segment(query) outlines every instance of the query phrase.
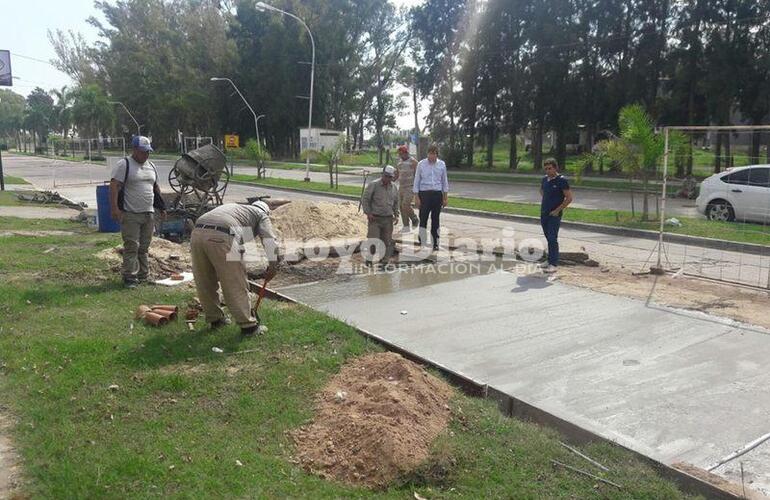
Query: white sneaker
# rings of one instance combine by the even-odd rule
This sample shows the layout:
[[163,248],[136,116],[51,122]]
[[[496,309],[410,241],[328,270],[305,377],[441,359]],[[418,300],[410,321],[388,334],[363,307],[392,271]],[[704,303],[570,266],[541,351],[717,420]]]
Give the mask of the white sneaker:
[[545,273],[554,273],[558,270],[558,266],[548,265],[544,267],[543,266],[542,271]]
[[400,231],[400,233],[405,234],[407,234],[411,232],[411,230],[408,226],[404,226]]

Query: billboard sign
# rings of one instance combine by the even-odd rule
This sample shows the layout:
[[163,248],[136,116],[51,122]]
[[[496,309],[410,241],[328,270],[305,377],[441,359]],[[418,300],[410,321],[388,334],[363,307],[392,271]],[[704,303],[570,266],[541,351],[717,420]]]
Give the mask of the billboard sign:
[[7,50],[0,50],[0,86],[12,86],[12,78],[11,69],[10,52]]

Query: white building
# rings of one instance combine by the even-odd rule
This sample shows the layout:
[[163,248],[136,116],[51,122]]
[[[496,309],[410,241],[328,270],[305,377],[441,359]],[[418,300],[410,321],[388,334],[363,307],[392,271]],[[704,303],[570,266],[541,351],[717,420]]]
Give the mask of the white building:
[[299,128],[300,140],[300,152],[310,149],[318,151],[323,151],[327,149],[335,147],[339,141],[344,140],[345,132],[327,129],[313,127],[311,130],[310,139],[310,146],[308,147],[308,128]]

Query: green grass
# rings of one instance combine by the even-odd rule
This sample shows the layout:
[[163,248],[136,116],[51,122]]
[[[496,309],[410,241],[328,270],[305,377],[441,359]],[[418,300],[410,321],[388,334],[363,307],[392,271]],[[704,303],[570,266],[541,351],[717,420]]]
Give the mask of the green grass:
[[6,185],[17,185],[22,184],[20,185],[30,184],[25,179],[18,177],[8,175],[4,175],[4,181]]
[[[558,446],[559,434],[535,425],[502,417],[493,403],[456,395],[450,432],[440,437],[426,466],[385,490],[372,492],[335,483],[306,473],[292,462],[293,444],[287,433],[311,419],[315,394],[346,360],[380,349],[348,326],[307,308],[266,301],[260,314],[271,329],[263,338],[241,341],[235,325],[213,332],[200,328],[192,334],[179,322],[156,330],[133,320],[134,307],[145,302],[184,305],[195,293],[189,289],[144,286],[130,291],[120,287],[117,279],[93,253],[118,243],[118,236],[93,233],[71,223],[76,236],[2,237],[0,251],[0,403],[14,418],[13,438],[21,455],[24,474],[23,497],[38,498],[362,498],[412,498],[415,491],[428,498],[682,498],[677,489],[627,452],[606,444],[589,445],[582,450],[612,469],[605,477],[624,486],[621,491],[549,465],[552,458],[587,470],[592,467]],[[232,356],[212,353],[213,346],[241,354]],[[0,219],[0,230],[10,228],[8,219]]]
[[[448,175],[451,181],[482,182],[508,184],[523,184],[540,186],[541,178],[536,177],[511,175],[505,176],[492,176],[461,172],[454,172],[450,171]],[[619,191],[629,191],[642,192],[642,186],[639,181],[632,183],[625,180],[615,181],[590,178],[583,178],[579,179],[570,179],[570,183],[577,187],[583,187]],[[670,194],[674,194],[679,190],[678,186],[668,185],[666,191]]]
[[[667,233],[704,237],[736,242],[770,245],[770,228],[759,224],[718,222],[697,218],[676,217],[683,223],[681,227],[666,226]],[[633,217],[630,212],[623,211],[570,208],[565,212],[564,220],[635,229],[658,230],[659,221],[641,221],[639,216]],[[540,205],[534,204],[457,197],[449,196],[449,207],[496,213],[540,217]],[[291,179],[271,178],[257,180],[255,176],[235,175],[234,180],[253,183],[258,185],[291,188],[313,192],[341,194],[358,197],[361,193],[361,188],[342,184],[337,188],[331,188],[328,184],[316,182],[305,182]],[[651,217],[656,217],[653,209]]]
[[0,191],[0,206],[19,206],[25,204],[29,204],[23,202],[18,199],[14,191]]

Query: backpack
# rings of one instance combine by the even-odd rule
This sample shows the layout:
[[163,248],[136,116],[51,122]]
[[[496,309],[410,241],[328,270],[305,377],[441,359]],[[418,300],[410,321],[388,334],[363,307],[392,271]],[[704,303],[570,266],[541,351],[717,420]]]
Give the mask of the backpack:
[[[165,211],[166,207],[165,202],[162,197],[158,194],[159,188],[156,192],[158,174],[154,164],[149,162],[156,174],[156,180],[153,186],[153,207],[161,211]],[[121,211],[125,211],[124,204],[124,200],[125,196],[124,191],[128,179],[130,163],[127,156],[124,159],[126,164],[124,180],[121,188],[118,193],[118,197],[117,201],[118,207]]]

